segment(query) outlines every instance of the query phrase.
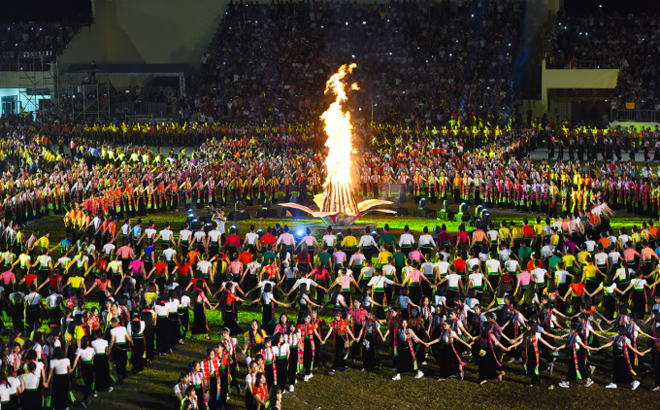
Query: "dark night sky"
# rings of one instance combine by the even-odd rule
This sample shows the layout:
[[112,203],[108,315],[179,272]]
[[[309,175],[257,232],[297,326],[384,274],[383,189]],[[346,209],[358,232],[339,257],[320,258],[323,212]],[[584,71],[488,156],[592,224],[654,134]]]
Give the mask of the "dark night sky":
[[582,15],[597,14],[600,8],[599,5],[602,5],[602,11],[607,14],[612,14],[616,13],[620,14],[639,13],[655,14],[660,13],[660,1],[656,0],[565,0],[564,5],[567,14],[578,14]]
[[[67,18],[72,18],[78,15],[86,15],[92,12],[90,0],[4,0],[12,5],[0,8],[0,21],[4,22],[23,21],[36,21],[55,22]],[[660,14],[660,0],[565,0],[565,9],[570,14],[591,14],[598,13],[599,5],[603,5],[602,9],[606,14],[617,13],[622,14],[647,12],[653,14]]]
[[[91,4],[90,0],[5,0],[3,5],[0,9],[0,21],[6,23],[22,21],[49,22],[55,22],[60,21],[66,18],[74,18],[79,15],[87,15],[91,14]],[[6,4],[11,2],[11,5]]]

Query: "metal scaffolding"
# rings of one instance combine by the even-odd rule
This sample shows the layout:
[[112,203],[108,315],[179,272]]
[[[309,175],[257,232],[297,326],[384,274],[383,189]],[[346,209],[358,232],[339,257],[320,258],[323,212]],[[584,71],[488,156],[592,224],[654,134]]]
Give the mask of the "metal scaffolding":
[[20,107],[21,112],[31,112],[43,114],[44,111],[49,110],[59,112],[58,83],[58,65],[57,58],[53,61],[49,61],[48,56],[39,56],[35,58],[34,56],[19,57],[19,69],[22,73],[19,79],[19,88],[20,100],[25,101],[25,105]]
[[92,83],[84,82],[78,85],[67,85],[67,93],[70,98],[71,103],[72,117],[75,122],[81,120],[86,123],[89,120],[99,121],[111,119],[110,95],[111,85],[109,80],[103,83],[95,82]]

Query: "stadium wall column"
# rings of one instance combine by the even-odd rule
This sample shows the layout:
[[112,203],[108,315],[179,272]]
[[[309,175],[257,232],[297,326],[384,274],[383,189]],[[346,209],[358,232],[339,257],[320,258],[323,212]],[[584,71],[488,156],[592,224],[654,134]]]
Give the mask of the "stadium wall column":
[[83,29],[70,43],[60,58],[60,70],[66,70],[72,63],[88,63],[94,60],[97,64],[112,63],[132,63],[165,64],[188,63],[197,66],[204,52],[211,42],[229,0],[113,0],[92,0],[92,6],[95,22],[91,27]]

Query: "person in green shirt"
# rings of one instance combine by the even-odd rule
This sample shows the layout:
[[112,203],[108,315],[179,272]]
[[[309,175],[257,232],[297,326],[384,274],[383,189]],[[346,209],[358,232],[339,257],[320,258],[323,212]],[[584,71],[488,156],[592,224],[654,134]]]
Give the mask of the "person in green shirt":
[[396,250],[393,256],[394,262],[394,266],[396,269],[397,282],[401,277],[403,268],[405,266],[406,260],[406,254],[402,252],[401,248],[398,246],[396,246]]
[[380,239],[380,243],[381,247],[384,246],[389,250],[391,251],[392,250],[395,243],[396,243],[396,239],[395,235],[388,231],[390,230],[389,225],[386,224],[384,227],[384,232],[381,236]]
[[322,262],[322,263],[325,267],[331,271],[332,271],[332,260],[331,255],[328,251],[328,246],[324,244],[323,251],[316,256],[317,260]]
[[520,243],[520,247],[518,250],[518,254],[520,261],[521,265],[521,269],[525,270],[527,265],[527,263],[531,258],[532,253],[532,249],[529,247],[525,241],[521,241]]
[[562,257],[557,256],[557,252],[558,251],[554,250],[552,255],[549,259],[549,266],[552,271],[556,271],[557,269],[558,264],[562,261]]
[[266,265],[270,264],[270,263],[273,258],[274,260],[276,256],[272,251],[272,246],[273,245],[269,244],[267,249],[265,253],[264,251],[262,254],[263,259],[264,258],[263,264]]

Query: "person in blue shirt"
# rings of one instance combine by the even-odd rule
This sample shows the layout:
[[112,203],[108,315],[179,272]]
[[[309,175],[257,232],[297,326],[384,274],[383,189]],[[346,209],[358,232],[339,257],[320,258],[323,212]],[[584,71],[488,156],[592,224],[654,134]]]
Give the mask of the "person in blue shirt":
[[155,248],[152,243],[144,249],[143,253],[145,257],[144,261],[145,267],[145,271],[150,272],[153,267],[155,256]]
[[135,254],[139,254],[140,252],[141,242],[142,236],[141,219],[138,219],[135,226],[132,228],[132,232],[131,239],[133,247]]
[[71,234],[67,234],[67,237],[59,242],[55,247],[49,250],[51,253],[57,249],[62,247],[62,254],[67,254],[70,249],[72,245],[71,238],[72,240],[72,238]]
[[657,240],[656,242],[656,246],[657,246],[654,250],[654,251],[660,258],[660,240]]

